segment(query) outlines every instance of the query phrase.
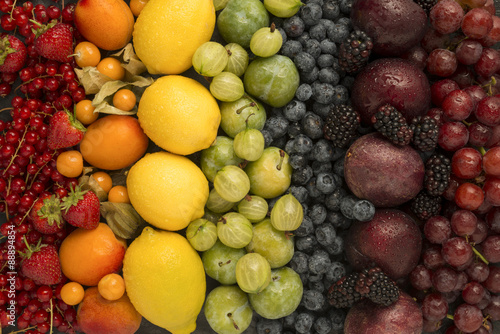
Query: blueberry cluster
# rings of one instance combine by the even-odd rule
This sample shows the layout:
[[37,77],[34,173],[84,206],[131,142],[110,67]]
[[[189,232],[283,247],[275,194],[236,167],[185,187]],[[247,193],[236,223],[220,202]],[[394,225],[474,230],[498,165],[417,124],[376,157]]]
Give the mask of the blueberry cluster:
[[[295,253],[288,265],[300,275],[304,288],[302,301],[298,308],[287,318],[273,320],[257,319],[257,333],[321,333],[342,332],[346,311],[332,308],[327,301],[327,289],[345,275],[348,270],[344,254],[344,236],[353,220],[368,221],[375,215],[375,208],[371,202],[358,199],[348,192],[344,182],[343,163],[348,144],[359,135],[359,116],[350,108],[349,90],[354,78],[340,69],[338,57],[339,46],[352,32],[349,16],[351,0],[308,0],[295,16],[285,19],[271,18],[285,39],[280,53],[291,58],[299,70],[301,82],[293,100],[283,107],[270,109],[266,123],[262,131],[266,144],[284,149],[289,155],[289,162],[293,168],[292,183],[289,190],[303,206],[304,218],[300,227],[293,232],[295,243]],[[324,128],[331,111],[339,109],[349,109],[354,117],[353,126],[349,128],[349,139],[342,145],[336,145],[325,135]],[[268,206],[273,206],[272,199]]]

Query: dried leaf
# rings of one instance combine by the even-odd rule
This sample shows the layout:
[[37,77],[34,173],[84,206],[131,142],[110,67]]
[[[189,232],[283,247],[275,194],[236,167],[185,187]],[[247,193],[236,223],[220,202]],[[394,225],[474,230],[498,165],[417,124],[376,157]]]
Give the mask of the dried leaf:
[[84,170],[82,175],[79,179],[79,184],[82,190],[90,190],[94,192],[97,196],[100,202],[106,201],[108,196],[107,195],[107,194],[102,188],[97,181],[90,173],[92,173],[96,169],[92,167],[84,167]]
[[122,66],[132,75],[138,75],[146,71],[147,68],[137,56],[134,51],[132,44],[128,43],[125,47],[116,53],[110,56],[116,57],[120,57],[122,62]]
[[146,223],[133,207],[131,204],[125,203],[101,202],[101,215],[105,218],[108,225],[113,231],[118,236],[125,239],[129,239],[133,238],[140,227],[144,227]]
[[125,111],[115,107],[111,105],[106,101],[104,101],[95,106],[94,112],[97,112],[103,114],[125,115],[132,115],[136,114],[137,110],[137,108],[132,109],[131,111]]
[[84,88],[86,95],[90,95],[98,93],[102,86],[106,83],[113,80],[105,75],[99,72],[96,67],[87,66],[80,69],[76,68],[74,69],[79,81]]

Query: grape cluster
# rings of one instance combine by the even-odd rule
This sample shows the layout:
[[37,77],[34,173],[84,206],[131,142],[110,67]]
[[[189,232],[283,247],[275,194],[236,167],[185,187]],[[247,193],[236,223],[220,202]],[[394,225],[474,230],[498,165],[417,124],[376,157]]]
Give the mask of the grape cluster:
[[[15,316],[17,329],[31,333],[47,333],[53,329],[63,333],[77,333],[76,308],[63,302],[60,292],[66,280],[54,286],[35,284],[32,279],[25,277],[20,271],[21,253],[29,246],[34,246],[40,243],[53,245],[57,248],[71,230],[63,229],[53,234],[43,234],[35,229],[29,217],[30,210],[39,197],[55,195],[60,198],[65,197],[70,189],[78,184],[77,179],[64,176],[56,169],[56,160],[61,151],[48,148],[47,138],[51,116],[58,110],[72,109],[75,103],[85,98],[85,91],[79,83],[74,70],[76,66],[74,60],[64,63],[46,59],[38,55],[33,46],[35,35],[32,29],[53,19],[72,25],[75,3],[62,8],[56,5],[45,6],[27,1],[17,4],[11,0],[1,0],[0,5],[0,25],[5,34],[18,35],[27,48],[27,57],[22,69],[17,72],[4,72],[0,74],[0,95],[4,97],[19,92],[22,96],[12,96],[10,107],[3,110],[11,116],[0,119],[0,211],[4,213],[8,221],[0,226],[0,233],[7,239],[15,230],[15,270],[7,264],[10,258],[9,243],[5,242],[0,244],[1,261],[0,282],[0,321],[2,328],[12,325],[8,306],[15,301]],[[16,293],[12,293],[9,271],[17,271],[14,285]],[[74,40],[81,39],[76,29],[74,29]],[[20,84],[13,91],[12,87],[16,84]]]

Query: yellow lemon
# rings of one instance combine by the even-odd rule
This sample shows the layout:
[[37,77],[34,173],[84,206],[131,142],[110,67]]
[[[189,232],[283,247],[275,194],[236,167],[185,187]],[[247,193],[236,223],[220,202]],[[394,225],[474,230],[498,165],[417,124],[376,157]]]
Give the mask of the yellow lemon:
[[139,214],[149,223],[159,228],[172,231],[183,229],[192,221],[203,216],[204,212],[204,207],[208,198],[209,190],[208,181],[199,167],[186,157],[166,152],[154,152],[146,155],[133,165],[127,176],[127,189],[130,202]]
[[149,138],[162,148],[172,153],[183,155],[188,155],[209,147],[215,140],[221,119],[220,109],[216,101],[207,88],[197,81],[193,79],[178,75],[162,76],[145,90],[140,101],[137,114],[141,127]]
[[184,237],[175,232],[155,230],[151,227],[146,227],[138,238],[131,243],[125,255],[123,266],[123,274],[127,294],[137,311],[145,318],[157,326],[164,328],[174,334],[183,334],[192,333],[196,327],[196,320],[204,302],[206,290],[206,280],[203,264],[198,254]]
[[145,65],[150,74],[180,74],[191,67],[193,54],[199,46],[210,40],[214,30],[216,17],[213,0],[149,0],[138,16],[133,31],[133,45],[137,55]]

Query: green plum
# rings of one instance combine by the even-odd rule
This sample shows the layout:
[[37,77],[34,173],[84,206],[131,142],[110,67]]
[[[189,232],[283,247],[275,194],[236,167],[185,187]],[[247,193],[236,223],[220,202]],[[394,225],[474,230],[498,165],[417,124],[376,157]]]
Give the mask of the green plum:
[[283,149],[271,146],[266,148],[258,160],[248,163],[245,170],[250,180],[250,193],[269,199],[282,195],[289,187],[291,183],[292,168],[289,162],[289,156]]
[[[224,102],[220,104],[221,118],[221,122],[220,126],[229,137],[234,138],[239,133],[247,128],[262,130],[265,124],[267,117],[265,108],[261,102],[249,98],[244,96],[235,102]],[[253,115],[249,117],[252,113]]]
[[273,227],[269,218],[267,218],[262,221],[253,225],[253,235],[251,241],[246,247],[247,252],[257,252],[268,260],[272,269],[286,265],[292,258],[294,253],[294,237],[283,231],[279,231]]
[[294,63],[289,57],[277,54],[270,57],[264,58],[256,58],[249,64],[244,76],[244,86],[247,93],[257,98],[273,107],[282,107],[292,100],[299,85],[300,81],[299,73]]
[[214,144],[201,152],[201,159],[200,163],[202,171],[210,182],[214,181],[215,176],[220,169],[227,165],[237,165],[244,161],[236,155],[234,151],[234,146],[233,139],[226,136],[217,136]]
[[211,328],[216,332],[220,334],[235,334],[244,332],[249,326],[252,320],[253,312],[249,303],[247,294],[241,290],[238,286],[234,285],[228,286],[219,286],[215,288],[207,295],[204,308],[204,314]]
[[303,285],[300,276],[292,269],[288,267],[282,267],[277,269],[272,270],[270,283],[265,289],[258,294],[249,294],[248,297],[251,305],[256,312],[258,314],[267,319],[278,319],[289,315],[294,312],[299,305],[302,298],[303,290]]
[[229,0],[225,7],[220,13],[217,19],[217,28],[224,40],[230,43],[236,43],[240,45],[244,48],[249,48],[251,37],[256,31],[263,27],[269,26],[269,15],[261,0]]
[[237,262],[242,256],[246,254],[246,250],[243,248],[232,248],[225,245],[218,239],[214,246],[203,252],[201,256],[205,271],[208,276],[216,280],[220,283],[225,285],[236,284],[236,277],[235,270]]

